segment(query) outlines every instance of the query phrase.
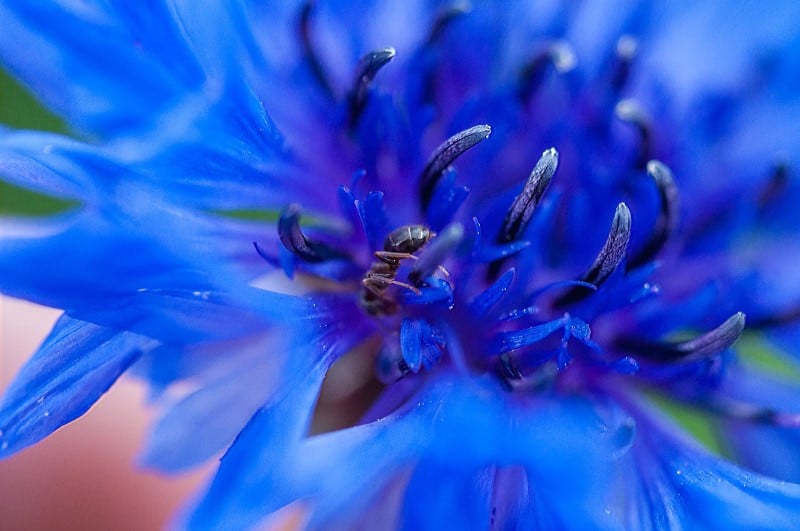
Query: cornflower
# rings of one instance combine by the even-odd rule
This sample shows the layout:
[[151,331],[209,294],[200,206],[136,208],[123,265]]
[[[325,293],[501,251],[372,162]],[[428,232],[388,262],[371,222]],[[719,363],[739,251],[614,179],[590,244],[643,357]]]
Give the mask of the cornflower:
[[610,2],[572,3],[302,2],[5,2],[0,8],[0,56],[7,68],[74,128],[74,137],[4,130],[0,139],[0,175],[11,184],[72,201],[75,206],[56,217],[5,221],[0,257],[0,290],[66,312],[6,393],[0,408],[0,455],[9,456],[84,413],[124,372],[149,382],[153,400],[165,407],[142,454],[143,465],[171,473],[191,468],[224,452],[218,473],[175,525],[199,528],[250,528],[286,506],[299,509],[308,528],[512,529],[551,528],[793,528],[800,519],[796,337],[799,306],[793,263],[797,253],[796,185],[789,176],[797,162],[797,81],[797,8],[789,1],[772,7]]

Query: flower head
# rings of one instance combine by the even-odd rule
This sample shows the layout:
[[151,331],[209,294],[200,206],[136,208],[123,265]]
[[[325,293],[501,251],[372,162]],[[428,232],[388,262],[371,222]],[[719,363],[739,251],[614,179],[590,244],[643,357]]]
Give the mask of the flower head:
[[[56,218],[14,223],[21,234],[2,240],[0,286],[6,293],[66,309],[64,317],[21,373],[0,406],[0,455],[12,454],[83,413],[126,370],[148,381],[165,410],[142,455],[144,464],[164,471],[181,471],[225,451],[216,477],[181,522],[196,528],[250,527],[289,504],[300,505],[311,527],[495,528],[761,526],[790,528],[800,517],[797,380],[765,370],[764,358],[793,367],[798,300],[790,267],[797,240],[791,205],[797,191],[790,177],[800,134],[779,124],[797,114],[795,43],[785,41],[800,13],[790,2],[752,24],[747,7],[642,5],[395,2],[244,2],[80,4],[64,0],[40,5],[10,2],[0,10],[7,31],[0,41],[0,58],[51,107],[71,121],[80,140],[39,133],[2,132],[0,174],[11,183],[80,202],[80,206]],[[723,23],[748,29],[713,41],[706,32]],[[698,440],[697,419],[710,425],[713,436]],[[767,353],[767,341],[784,346],[787,353]],[[18,41],[36,52],[19,55]],[[40,267],[56,256],[59,268]]]

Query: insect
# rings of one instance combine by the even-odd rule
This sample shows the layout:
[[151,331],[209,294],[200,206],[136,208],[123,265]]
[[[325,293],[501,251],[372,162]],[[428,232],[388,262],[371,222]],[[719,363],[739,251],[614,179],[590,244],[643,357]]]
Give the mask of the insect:
[[416,260],[417,256],[413,254],[423,248],[435,235],[429,228],[423,225],[405,225],[394,230],[387,236],[384,242],[384,250],[375,252],[376,259],[370,266],[362,280],[362,289],[360,299],[361,306],[369,315],[391,315],[397,311],[397,302],[386,293],[390,285],[395,285],[409,289],[419,295],[419,289],[411,284],[398,281],[396,277],[401,265],[401,260],[408,259]]

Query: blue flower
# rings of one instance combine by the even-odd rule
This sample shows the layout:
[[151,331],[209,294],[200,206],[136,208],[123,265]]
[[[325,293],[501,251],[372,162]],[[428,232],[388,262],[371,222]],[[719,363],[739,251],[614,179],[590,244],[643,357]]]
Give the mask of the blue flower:
[[176,524],[197,528],[249,528],[287,507],[301,513],[311,528],[749,528],[793,528],[800,519],[800,383],[797,366],[800,296],[794,265],[800,251],[795,206],[800,190],[791,175],[800,160],[797,6],[779,1],[767,13],[759,3],[542,3],[334,2],[84,2],[57,0],[36,3],[8,1],[0,5],[0,60],[73,128],[74,136],[0,130],[0,177],[12,184],[79,204],[54,218],[3,219],[0,288],[4,293],[66,310],[50,335],[21,371],[0,404],[0,457],[13,454],[82,414],[126,371],[150,383],[153,400],[164,408],[142,454],[143,465],[167,472],[183,471],[224,452],[218,473]]

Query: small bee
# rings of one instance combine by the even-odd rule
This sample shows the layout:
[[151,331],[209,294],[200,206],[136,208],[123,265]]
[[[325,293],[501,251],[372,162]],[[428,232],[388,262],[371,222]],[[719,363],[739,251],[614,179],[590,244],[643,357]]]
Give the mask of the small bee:
[[391,315],[397,311],[397,302],[390,297],[386,292],[390,285],[396,285],[409,289],[415,293],[420,294],[419,289],[413,285],[395,280],[403,259],[418,259],[413,253],[423,248],[435,235],[429,228],[423,225],[405,225],[394,230],[387,236],[384,242],[384,250],[375,252],[376,259],[371,265],[362,281],[362,289],[360,299],[361,306],[369,315]]

